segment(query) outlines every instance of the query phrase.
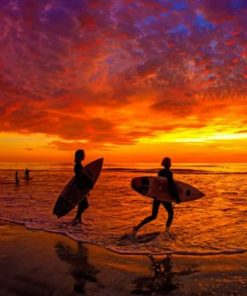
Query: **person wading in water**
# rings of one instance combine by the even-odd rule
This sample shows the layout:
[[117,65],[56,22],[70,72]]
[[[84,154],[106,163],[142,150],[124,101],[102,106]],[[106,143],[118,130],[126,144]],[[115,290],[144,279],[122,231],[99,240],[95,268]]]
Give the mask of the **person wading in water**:
[[[75,157],[74,161],[75,163],[74,169],[75,175],[75,180],[78,190],[82,190],[86,187],[90,189],[94,188],[93,187],[93,182],[89,175],[87,173],[82,164],[82,162],[85,158],[85,154],[84,150],[80,149],[75,152]],[[79,203],[77,208],[77,212],[74,219],[73,218],[72,225],[74,225],[81,224],[82,220],[82,215],[85,210],[89,207],[88,199],[89,193],[82,195],[82,199]]]
[[[172,223],[174,214],[172,203],[167,201],[161,202],[157,200],[153,199],[152,210],[152,214],[141,221],[137,226],[133,227],[131,234],[133,237],[137,234],[138,230],[146,224],[152,221],[157,217],[160,205],[162,204],[166,210],[168,214],[168,217],[166,223],[166,231],[168,232]],[[165,157],[160,164],[164,167],[158,172],[158,176],[167,178],[168,182],[168,189],[170,194],[172,198],[176,203],[180,203],[180,201],[179,196],[174,183],[172,170],[170,170],[171,164],[171,160],[169,157]]]

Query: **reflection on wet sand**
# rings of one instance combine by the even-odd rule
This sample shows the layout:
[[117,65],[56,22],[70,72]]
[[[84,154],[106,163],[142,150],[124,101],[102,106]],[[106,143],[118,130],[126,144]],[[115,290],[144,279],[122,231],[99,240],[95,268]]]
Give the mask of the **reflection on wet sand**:
[[132,292],[132,294],[140,294],[165,295],[178,288],[182,286],[179,282],[178,276],[183,276],[192,274],[197,272],[197,270],[190,268],[186,270],[175,272],[173,271],[174,263],[172,259],[172,255],[167,255],[164,259],[160,260],[155,260],[154,256],[148,256],[151,261],[151,265],[152,275],[149,277],[141,277],[137,279],[132,282],[137,286]]
[[92,265],[88,263],[88,252],[87,248],[83,246],[82,242],[77,242],[77,250],[72,248],[68,245],[60,242],[55,245],[56,252],[59,258],[63,261],[67,262],[70,266],[69,270],[71,275],[74,277],[75,281],[74,288],[74,292],[80,294],[84,294],[87,282],[95,284],[98,288],[105,288],[102,284],[98,282],[96,276],[99,271]]

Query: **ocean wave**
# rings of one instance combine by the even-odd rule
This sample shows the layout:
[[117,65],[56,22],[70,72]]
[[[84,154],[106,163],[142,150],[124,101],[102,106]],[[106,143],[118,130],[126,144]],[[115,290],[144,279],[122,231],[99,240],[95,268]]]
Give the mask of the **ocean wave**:
[[[81,233],[81,228],[69,227],[70,223],[66,222],[59,224],[54,224],[44,225],[42,220],[23,220],[14,218],[0,217],[1,222],[10,223],[16,225],[20,225],[24,226],[27,230],[34,230],[57,234],[64,235],[75,241],[79,241],[87,244],[96,245],[104,248],[118,254],[125,255],[142,255],[149,256],[172,255],[195,256],[203,256],[226,255],[241,254],[247,252],[247,249],[243,248],[223,248],[215,250],[216,249],[199,250],[173,249],[162,249],[162,246],[157,246],[155,243],[155,251],[152,246],[148,244],[142,244],[142,249],[138,251],[138,245],[136,244],[131,245],[127,243],[121,246],[113,243],[113,238],[107,242],[107,240],[98,240],[88,236],[89,235]],[[117,237],[115,237],[115,241],[117,241]]]
[[247,249],[237,249],[239,248],[233,249],[228,249],[216,251],[196,251],[178,250],[174,250],[159,252],[139,251],[141,252],[135,251],[127,251],[119,250],[112,248],[107,248],[114,252],[123,255],[139,255],[154,256],[171,255],[175,255],[194,256],[205,256],[222,255],[226,255],[241,254],[247,252]]

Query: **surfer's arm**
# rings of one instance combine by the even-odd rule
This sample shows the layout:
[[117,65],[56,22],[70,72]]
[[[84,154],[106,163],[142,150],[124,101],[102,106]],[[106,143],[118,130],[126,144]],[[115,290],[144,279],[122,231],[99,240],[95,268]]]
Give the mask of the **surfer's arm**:
[[82,190],[85,186],[92,190],[93,186],[93,181],[92,179],[84,168],[80,165],[76,164],[74,168],[75,176],[75,181],[77,185],[78,188]]
[[176,202],[176,203],[180,203],[180,199],[178,191],[175,183],[173,178],[173,174],[174,173],[170,172],[168,180],[168,183],[169,189],[173,198]]
[[168,184],[168,188],[170,193],[172,197],[176,202],[177,203],[181,202],[180,201],[179,195],[173,178],[173,174],[172,171],[165,170],[161,170],[158,174],[158,176],[161,176],[167,178]]
[[87,186],[91,188],[92,189],[94,184],[93,183],[92,177],[89,175],[87,171],[83,168],[83,170],[82,168],[80,175],[81,173],[81,177],[84,183],[85,181],[87,185]]

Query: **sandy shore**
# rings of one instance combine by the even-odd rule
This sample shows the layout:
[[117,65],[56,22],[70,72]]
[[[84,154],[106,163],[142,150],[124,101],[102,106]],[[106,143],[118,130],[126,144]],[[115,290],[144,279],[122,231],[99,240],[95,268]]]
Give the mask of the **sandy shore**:
[[99,247],[79,243],[60,235],[46,233],[39,231],[30,231],[21,226],[0,224],[0,296],[17,295],[33,296],[58,295],[118,295],[233,295],[246,295],[247,287],[247,254],[197,257],[193,256],[173,256],[152,258],[144,256],[125,256],[116,254]]

